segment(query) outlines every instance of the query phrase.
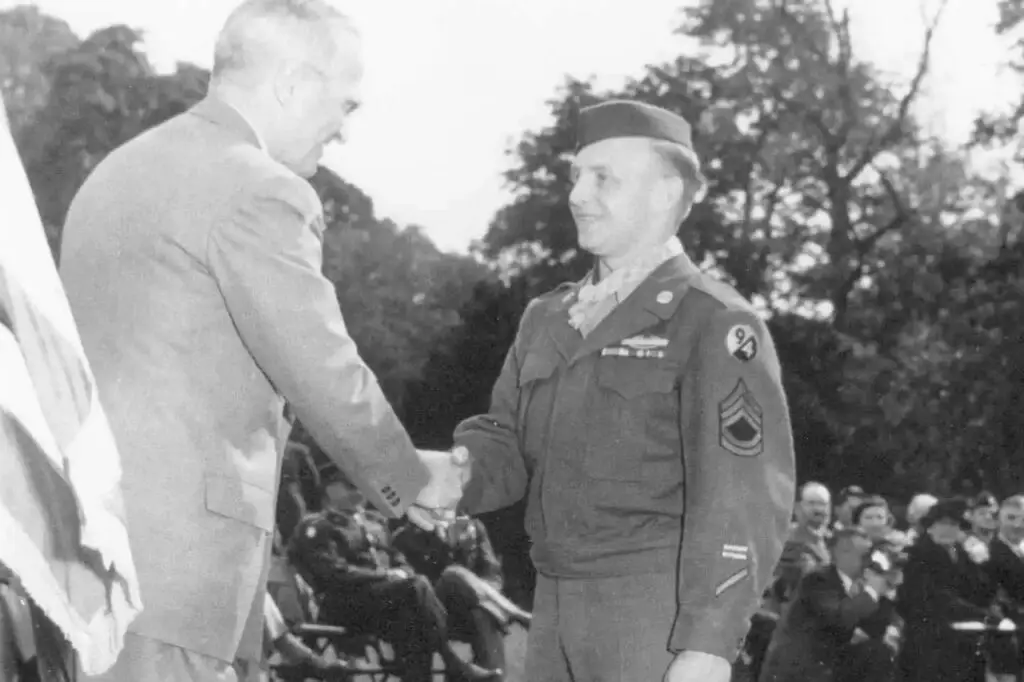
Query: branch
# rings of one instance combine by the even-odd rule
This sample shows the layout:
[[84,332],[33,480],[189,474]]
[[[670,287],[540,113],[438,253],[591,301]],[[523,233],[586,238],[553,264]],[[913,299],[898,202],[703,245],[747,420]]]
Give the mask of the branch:
[[941,4],[932,19],[925,28],[924,44],[915,75],[912,79],[908,91],[900,101],[895,118],[884,132],[877,138],[873,137],[866,147],[860,158],[843,178],[846,182],[853,181],[874,159],[882,150],[898,141],[911,106],[918,94],[929,67],[931,50],[934,34],[949,0],[941,0]]

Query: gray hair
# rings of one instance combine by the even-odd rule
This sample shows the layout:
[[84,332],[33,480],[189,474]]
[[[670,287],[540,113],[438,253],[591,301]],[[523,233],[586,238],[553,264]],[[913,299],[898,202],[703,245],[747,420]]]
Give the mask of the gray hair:
[[656,155],[666,167],[666,171],[679,177],[683,183],[683,194],[680,209],[679,223],[685,219],[691,211],[693,205],[703,200],[707,187],[707,181],[701,170],[700,160],[694,150],[684,145],[670,141],[657,139],[652,141],[652,148]]
[[246,0],[229,15],[216,41],[212,78],[215,81],[261,76],[270,67],[289,60],[297,64],[307,63],[322,64],[333,56],[332,29],[342,25],[354,34],[358,34],[350,19],[328,0]]

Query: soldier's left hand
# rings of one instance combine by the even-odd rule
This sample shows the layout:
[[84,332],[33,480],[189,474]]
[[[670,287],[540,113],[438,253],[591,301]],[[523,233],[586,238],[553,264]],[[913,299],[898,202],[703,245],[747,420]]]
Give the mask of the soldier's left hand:
[[664,682],[729,682],[732,674],[732,667],[730,662],[723,658],[707,653],[695,651],[685,651],[678,654],[670,665],[664,677]]

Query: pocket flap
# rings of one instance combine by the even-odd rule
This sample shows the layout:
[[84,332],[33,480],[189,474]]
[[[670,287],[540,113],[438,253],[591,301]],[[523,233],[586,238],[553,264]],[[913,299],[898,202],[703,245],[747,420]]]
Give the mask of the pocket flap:
[[558,355],[548,352],[538,352],[534,351],[527,354],[520,369],[519,378],[519,384],[521,387],[531,382],[543,380],[549,378],[554,374],[559,362]]
[[645,360],[615,358],[611,361],[602,363],[598,373],[598,384],[628,399],[632,399],[642,395],[656,393],[663,394],[672,392],[676,385],[676,373],[672,369],[644,366]]
[[228,517],[269,532],[273,532],[275,523],[275,507],[272,493],[238,479],[224,476],[208,475],[205,481],[205,498],[207,510],[213,513]]

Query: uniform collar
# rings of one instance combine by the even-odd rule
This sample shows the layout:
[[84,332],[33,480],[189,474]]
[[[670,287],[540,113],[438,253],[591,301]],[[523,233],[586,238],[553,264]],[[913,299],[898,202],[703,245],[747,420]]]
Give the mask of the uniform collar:
[[[588,354],[629,337],[672,317],[690,287],[691,281],[701,273],[685,253],[680,253],[657,267],[583,339],[572,355],[572,363]],[[567,318],[564,325],[569,328]]]

